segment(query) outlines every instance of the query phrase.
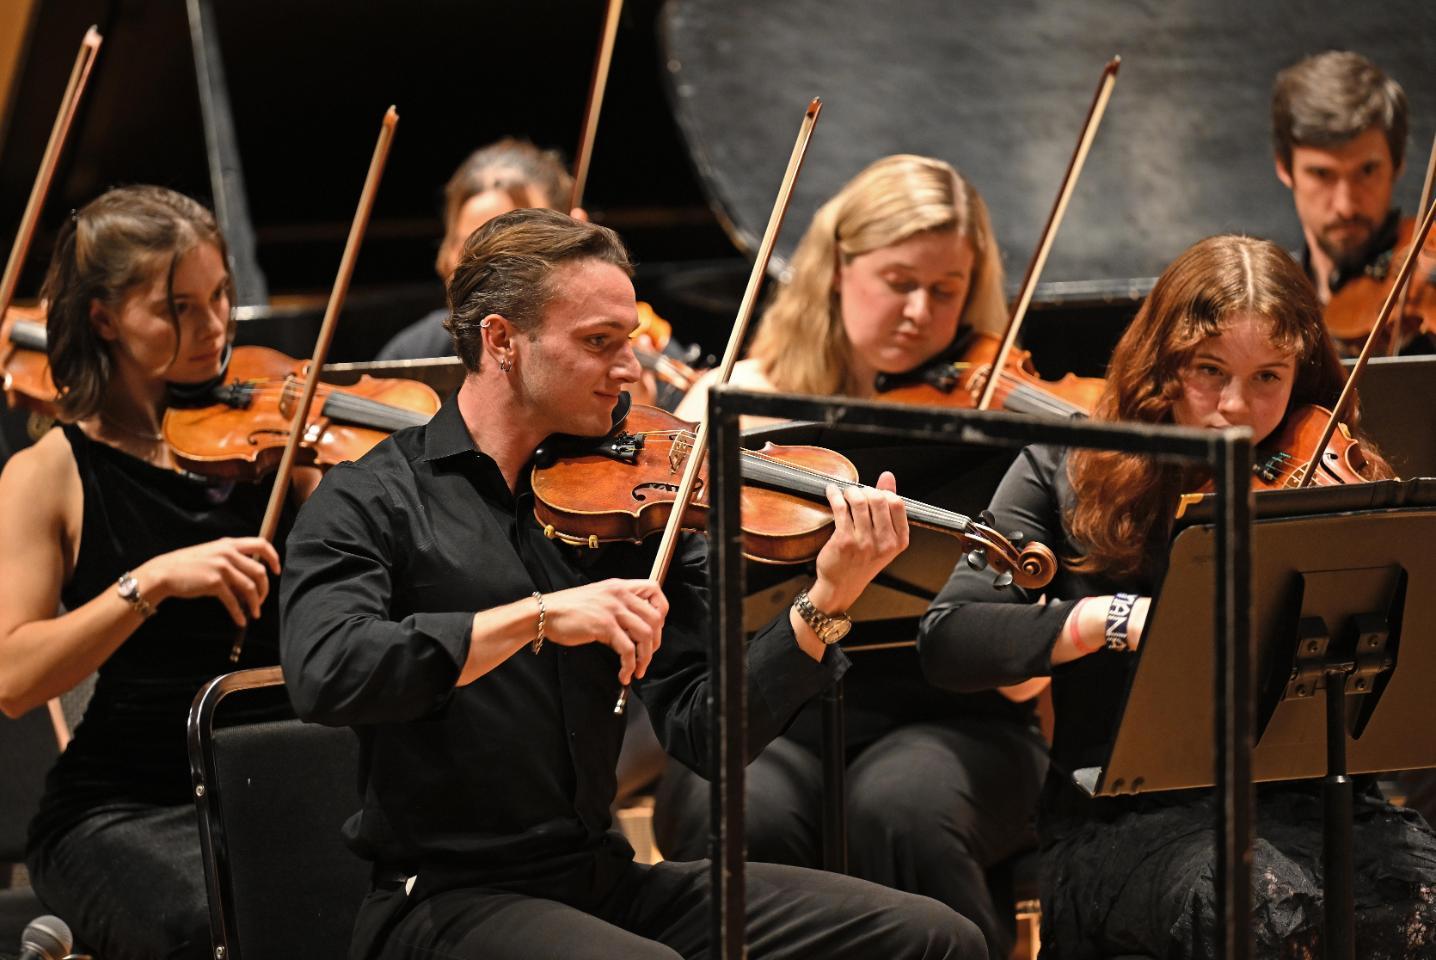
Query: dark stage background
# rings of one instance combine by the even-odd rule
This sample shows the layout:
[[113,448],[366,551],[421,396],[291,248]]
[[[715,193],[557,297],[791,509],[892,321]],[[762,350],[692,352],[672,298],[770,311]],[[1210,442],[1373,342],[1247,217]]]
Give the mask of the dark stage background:
[[[1125,57],[1115,94],[1056,244],[1025,338],[1045,372],[1100,373],[1113,340],[1152,278],[1174,254],[1202,235],[1234,228],[1291,243],[1299,236],[1288,195],[1272,175],[1267,114],[1270,82],[1277,68],[1311,52],[1342,45],[1365,52],[1404,83],[1413,106],[1410,160],[1397,200],[1412,209],[1435,123],[1436,3],[1402,0],[1377,6],[1324,0],[1235,2],[1089,0],[984,4],[946,0],[628,0],[585,200],[596,219],[621,230],[640,260],[639,293],[673,321],[680,337],[720,349],[746,274],[744,252],[762,228],[806,98],[823,95],[825,108],[780,246],[789,252],[819,201],[870,160],[896,150],[932,153],[954,161],[989,198],[1012,285],[1021,279],[1104,61],[1115,52]],[[245,325],[241,338],[305,354],[335,270],[383,109],[396,103],[402,119],[333,355],[336,360],[366,359],[394,330],[443,300],[431,266],[440,230],[438,192],[453,167],[471,148],[509,132],[572,153],[603,12],[601,0],[377,0],[347,4],[269,0],[212,0],[261,266],[278,309]],[[205,198],[210,191],[188,26],[183,0],[44,0],[35,4],[19,76],[0,126],[0,237],[7,251],[81,34],[94,21],[107,38],[18,293],[34,297],[57,225],[68,212],[113,183],[156,181]]]

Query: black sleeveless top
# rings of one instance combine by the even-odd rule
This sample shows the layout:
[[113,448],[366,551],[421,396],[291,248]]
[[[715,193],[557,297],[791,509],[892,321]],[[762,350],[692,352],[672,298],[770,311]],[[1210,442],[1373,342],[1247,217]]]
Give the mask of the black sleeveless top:
[[[191,802],[186,740],[186,716],[197,690],[212,677],[240,668],[277,664],[277,579],[271,573],[271,587],[261,619],[249,627],[239,665],[228,661],[237,628],[216,598],[168,599],[99,668],[94,694],[70,744],[48,776],[41,807],[29,830],[32,848],[56,832],[67,830],[91,811],[112,802],[170,805]],[[257,535],[272,485],[210,480],[157,467],[90,438],[75,425],[61,427],[72,448],[82,486],[84,503],[78,562],[61,595],[66,609],[75,609],[116,585],[117,577],[159,554],[223,537]],[[289,516],[280,529],[287,533]]]

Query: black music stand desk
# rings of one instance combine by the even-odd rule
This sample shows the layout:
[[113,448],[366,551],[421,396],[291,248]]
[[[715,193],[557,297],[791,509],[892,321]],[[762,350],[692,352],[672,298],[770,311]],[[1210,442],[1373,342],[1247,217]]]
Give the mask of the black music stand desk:
[[[1436,730],[1429,721],[1436,688],[1436,480],[1413,480],[1258,495],[1253,547],[1254,745],[1253,782],[1325,778],[1326,956],[1353,957],[1351,850],[1352,787],[1347,775],[1436,766]],[[1172,543],[1169,568],[1153,605],[1106,764],[1073,771],[1076,784],[1093,797],[1213,786],[1215,782],[1213,731],[1214,528],[1200,523],[1181,530]]]

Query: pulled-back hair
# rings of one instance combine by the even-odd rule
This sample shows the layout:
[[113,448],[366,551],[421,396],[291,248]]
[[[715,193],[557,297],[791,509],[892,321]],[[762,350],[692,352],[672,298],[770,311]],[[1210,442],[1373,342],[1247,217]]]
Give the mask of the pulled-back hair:
[[446,256],[450,250],[451,234],[463,206],[474,196],[496,190],[505,192],[516,207],[545,207],[567,212],[574,181],[558,151],[540,149],[528,140],[507,137],[472,152],[456,169],[445,186],[443,207],[445,238],[436,261],[436,269],[443,276]]
[[179,320],[173,294],[174,274],[180,258],[204,243],[214,246],[227,266],[228,250],[212,213],[194,200],[164,187],[140,185],[111,189],[72,215],[60,232],[41,292],[47,304],[47,350],[62,417],[69,420],[83,419],[99,411],[114,367],[109,346],[97,333],[91,321],[92,301],[115,311],[134,289],[164,275],[171,323],[178,333]]
[[1363,55],[1347,51],[1328,51],[1307,58],[1281,71],[1275,80],[1272,103],[1273,138],[1276,155],[1282,166],[1290,170],[1293,146],[1328,148],[1343,144],[1375,125],[1387,138],[1394,170],[1401,168],[1404,158],[1408,126],[1407,101],[1403,88]]
[[900,243],[922,233],[948,233],[972,243],[975,256],[967,297],[960,314],[960,325],[999,334],[1007,321],[1000,253],[982,197],[948,162],[914,155],[893,155],[870,164],[818,210],[792,258],[790,275],[764,314],[750,354],[777,390],[796,393],[862,395],[873,385],[855,383],[852,372],[852,349],[842,322],[841,305],[834,284],[840,256],[845,265],[859,255]]
[[[1183,394],[1181,375],[1197,349],[1206,339],[1220,334],[1237,315],[1253,314],[1267,321],[1270,343],[1295,355],[1295,376],[1288,411],[1307,404],[1333,405],[1344,384],[1344,373],[1325,326],[1313,287],[1290,255],[1272,242],[1240,236],[1224,235],[1207,238],[1185,251],[1165,270],[1115,348],[1106,376],[1106,388],[1095,413],[1097,419],[1149,423],[1173,423],[1173,409]],[[1146,455],[1078,449],[1068,457],[1068,470],[1075,496],[1066,518],[1067,528],[1081,555],[1069,564],[1076,569],[1101,572],[1117,577],[1150,572],[1153,559],[1165,551],[1177,498],[1206,480],[1195,471],[1157,462]],[[1367,446],[1374,476],[1389,475],[1389,467]],[[1354,427],[1357,418],[1355,405],[1345,421]]]
[[549,283],[555,270],[566,263],[590,259],[611,263],[632,277],[633,267],[627,251],[619,236],[609,228],[581,221],[553,210],[529,208],[510,211],[489,221],[467,240],[459,262],[448,285],[450,315],[444,323],[467,370],[478,372],[483,352],[481,321],[489,315],[501,315],[520,332],[535,337],[543,312],[556,292]]

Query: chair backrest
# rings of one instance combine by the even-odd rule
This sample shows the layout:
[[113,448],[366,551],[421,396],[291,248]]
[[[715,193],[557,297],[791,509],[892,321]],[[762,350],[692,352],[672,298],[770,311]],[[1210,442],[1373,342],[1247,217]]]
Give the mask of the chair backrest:
[[28,825],[38,809],[46,774],[60,752],[55,729],[48,709],[42,706],[32,710],[17,719],[0,718],[0,781],[0,865],[23,863]]
[[274,695],[283,682],[278,667],[232,673],[210,682],[197,696],[189,718],[189,748],[205,865],[214,955],[234,960],[288,956],[319,960],[345,958],[356,913],[368,886],[369,866],[344,847],[340,827],[356,809],[357,739],[350,730],[303,723],[293,716],[214,723],[220,702],[229,700],[224,713]]

